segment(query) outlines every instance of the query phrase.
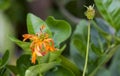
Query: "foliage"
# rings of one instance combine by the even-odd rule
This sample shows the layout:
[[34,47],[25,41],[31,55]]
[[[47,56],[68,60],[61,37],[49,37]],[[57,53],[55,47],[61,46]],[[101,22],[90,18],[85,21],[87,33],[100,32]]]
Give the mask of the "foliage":
[[[58,20],[51,16],[50,16],[44,21],[36,16],[30,13],[27,16],[27,29],[29,34],[35,34],[39,32],[40,32],[40,26],[44,25],[46,27],[44,31],[46,33],[54,40],[57,51],[48,53],[43,56],[38,56],[36,62],[36,64],[32,64],[31,61],[31,51],[30,47],[31,41],[29,42],[24,42],[18,39],[13,36],[10,36],[10,39],[21,47],[24,51],[24,52],[28,52],[21,56],[17,59],[16,66],[6,64],[8,63],[9,55],[9,51],[6,51],[6,52],[0,60],[0,76],[9,76],[11,72],[15,74],[17,76],[81,76],[82,74],[85,62],[86,50],[85,52],[87,45],[88,23],[90,22],[91,23],[90,28],[91,28],[90,37],[90,42],[88,60],[88,65],[86,73],[86,76],[119,76],[120,74],[119,70],[120,62],[119,60],[120,56],[120,38],[119,40],[120,34],[120,30],[119,24],[120,24],[118,20],[120,19],[119,14],[120,10],[119,5],[120,1],[118,0],[95,0],[95,3],[101,15],[104,19],[100,18],[96,18],[93,20],[88,21],[83,19],[77,24],[75,30],[74,30],[70,39],[70,54],[69,58],[63,57],[62,53],[65,49],[66,45],[63,42],[69,38],[71,34],[71,27],[69,23],[63,20]],[[115,7],[112,6],[116,5],[115,6]]]
[[[119,74],[120,73],[114,70],[118,68],[115,68],[115,67],[120,65],[116,65],[115,63],[118,61],[114,61],[114,58],[113,58],[111,63],[109,67],[108,65],[108,68],[104,67],[105,68],[101,68],[101,66],[105,65],[111,58],[115,53],[115,58],[116,56],[116,51],[118,52],[120,47],[119,42],[117,39],[119,39],[116,34],[117,32],[118,34],[119,26],[119,22],[114,22],[118,20],[119,20],[118,13],[120,9],[119,9],[116,4],[116,7],[112,8],[112,5],[117,2],[119,2],[120,1],[104,0],[95,0],[96,6],[97,6],[99,11],[106,21],[102,20],[104,19],[96,18],[96,20],[95,21],[91,21],[91,37],[89,58],[88,64],[87,75],[90,76],[95,76],[93,75],[100,76],[107,76],[111,75],[118,76]],[[87,33],[87,26],[88,22],[85,20],[81,20],[79,24],[77,26],[72,36],[71,40],[71,44],[70,49],[71,47],[70,53],[71,51],[71,57],[76,64],[78,65],[79,69],[83,71],[84,62],[85,58],[85,51],[87,43],[86,39]],[[104,69],[104,71],[98,70],[101,69],[99,68]],[[106,7],[108,8],[103,8]],[[102,75],[99,74],[101,73]],[[110,20],[111,18],[111,22]],[[115,24],[112,24],[113,23]],[[114,67],[113,66],[114,64]]]
[[[72,74],[72,76],[74,76],[76,74],[75,70],[79,70],[78,69],[74,64],[69,61],[67,62],[71,63],[69,65],[74,65],[73,68],[75,67],[76,68],[74,70],[72,69],[69,68],[69,66],[68,67],[64,66],[66,64],[67,66],[67,63],[61,63],[64,62],[64,57],[61,57],[61,54],[64,49],[65,49],[65,45],[61,48],[60,44],[64,41],[69,37],[71,33],[71,29],[70,24],[63,20],[57,20],[52,17],[49,17],[45,20],[47,21],[44,21],[32,14],[28,14],[27,19],[27,23],[28,33],[30,34],[34,34],[39,32],[39,27],[43,25],[47,26],[46,27],[44,31],[50,35],[54,40],[55,42],[55,46],[59,48],[59,50],[55,52],[51,52],[42,57],[38,57],[37,59],[37,63],[35,64],[31,64],[30,59],[30,58],[29,54],[31,54],[30,52],[28,55],[24,55],[20,57],[17,61],[17,63],[16,68],[18,69],[18,73],[17,74],[15,73],[16,75],[25,76],[23,75],[27,76],[31,75],[30,76],[42,75],[46,74],[44,73],[48,71],[51,69],[55,69],[55,67],[59,69],[57,70],[55,71],[56,75],[57,76],[59,73],[56,72],[59,70],[60,72],[59,67],[60,69],[67,68],[63,70],[67,72]],[[29,47],[30,43],[28,42],[23,42],[19,40],[12,36],[10,36],[10,39],[17,44],[26,51],[30,51]],[[62,70],[61,70],[62,73],[64,71]],[[79,71],[77,71],[78,73],[79,75]],[[72,72],[72,70],[74,71],[75,72]]]
[[9,60],[9,52],[8,49],[0,60],[0,76],[6,76],[4,75],[9,76],[7,75],[9,72],[6,73],[8,60]]
[[118,0],[113,0],[115,1],[111,0],[105,0],[103,1],[95,0],[96,5],[98,8],[100,12],[103,17],[110,25],[116,29],[116,31],[118,31],[120,27],[119,24],[120,24],[119,20],[119,16],[120,8],[119,10],[120,4],[119,6],[120,1]]

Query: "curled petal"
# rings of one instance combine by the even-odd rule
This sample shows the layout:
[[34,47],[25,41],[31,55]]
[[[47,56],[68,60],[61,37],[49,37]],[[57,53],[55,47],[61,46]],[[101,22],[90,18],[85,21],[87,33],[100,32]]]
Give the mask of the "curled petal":
[[28,39],[33,40],[37,40],[39,38],[37,36],[29,34],[24,34],[23,37],[24,38],[23,41],[27,40]]
[[32,37],[32,35],[28,34],[24,34],[23,36],[24,40],[22,41],[24,41]]
[[36,59],[36,53],[34,51],[32,54],[32,63],[34,63],[35,65]]
[[40,50],[39,46],[36,46],[35,48],[35,52],[37,55],[38,56],[43,56],[40,51]]

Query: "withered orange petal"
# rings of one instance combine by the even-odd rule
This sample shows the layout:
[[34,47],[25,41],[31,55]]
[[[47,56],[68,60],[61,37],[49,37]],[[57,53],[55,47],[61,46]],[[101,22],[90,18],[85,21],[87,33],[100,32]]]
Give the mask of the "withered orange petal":
[[36,53],[34,51],[32,54],[32,63],[35,64],[36,62]]
[[30,39],[32,41],[30,47],[30,48],[32,52],[32,58],[31,62],[35,64],[36,60],[36,57],[39,56],[43,56],[49,52],[55,51],[56,49],[54,46],[54,42],[52,38],[49,38],[49,34],[45,33],[44,34],[42,30],[46,27],[44,25],[40,27],[40,31],[42,31],[40,33],[35,35],[29,34],[24,34],[23,37],[24,38],[23,41],[28,40],[26,39]]
[[35,52],[37,55],[38,56],[44,56],[40,53],[41,49],[38,47],[40,46],[35,46]]
[[28,39],[33,40],[37,40],[39,38],[35,35],[27,34],[24,34],[23,36],[25,40]]

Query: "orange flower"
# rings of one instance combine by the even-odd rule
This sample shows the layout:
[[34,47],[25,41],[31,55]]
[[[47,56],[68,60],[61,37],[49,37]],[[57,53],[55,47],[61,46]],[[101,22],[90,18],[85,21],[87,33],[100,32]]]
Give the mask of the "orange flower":
[[34,34],[36,35],[28,34],[24,34],[23,37],[24,38],[23,41],[28,40],[26,39],[30,39],[32,42],[30,46],[30,47],[32,51],[32,63],[34,63],[35,65],[36,57],[37,56],[43,56],[49,52],[52,52],[56,50],[56,48],[54,46],[54,42],[52,38],[49,38],[49,35],[45,33],[44,34],[42,30],[46,27],[44,25],[40,27],[40,33]]

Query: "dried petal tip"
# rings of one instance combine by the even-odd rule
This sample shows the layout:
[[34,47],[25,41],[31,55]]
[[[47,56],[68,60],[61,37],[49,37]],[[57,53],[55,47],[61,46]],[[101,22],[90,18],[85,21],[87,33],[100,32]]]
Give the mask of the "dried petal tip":
[[92,6],[90,5],[89,7],[85,6],[87,8],[87,12],[86,10],[85,14],[89,20],[93,19],[95,15],[94,5]]

